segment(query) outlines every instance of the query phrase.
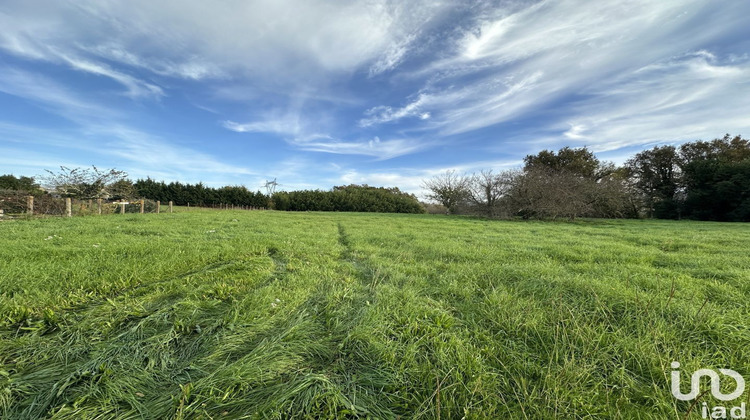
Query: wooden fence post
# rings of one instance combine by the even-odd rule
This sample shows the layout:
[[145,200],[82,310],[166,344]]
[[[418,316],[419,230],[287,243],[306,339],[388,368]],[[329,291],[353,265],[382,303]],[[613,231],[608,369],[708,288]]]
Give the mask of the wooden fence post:
[[143,199],[142,198],[139,202],[140,206],[140,213],[143,214],[144,214],[145,207],[144,203],[145,204]]
[[67,217],[72,217],[72,202],[71,198],[67,197],[69,198],[65,198],[66,214]]
[[160,212],[160,202],[158,199],[156,202],[156,213],[159,214]]
[[125,214],[125,206],[124,202],[122,203],[121,204],[121,214]]
[[97,200],[97,210],[99,215],[103,214],[102,213],[102,200],[103,199],[99,198]]
[[32,196],[27,196],[27,212],[29,215],[33,215],[34,213],[34,197]]
[[169,201],[169,212],[172,213],[173,213],[173,201]]

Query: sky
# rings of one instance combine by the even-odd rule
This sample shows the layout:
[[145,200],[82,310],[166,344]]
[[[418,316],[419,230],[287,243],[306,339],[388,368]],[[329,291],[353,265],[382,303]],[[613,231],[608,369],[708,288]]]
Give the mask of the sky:
[[562,147],[589,147],[600,159],[621,163],[638,151],[658,145],[750,133],[750,3],[746,0],[511,1],[191,0],[1,0],[0,5],[0,173],[35,176],[63,166],[113,168],[127,171],[132,178],[204,183],[211,186],[243,185],[255,191],[276,177],[281,189],[329,188],[352,183],[397,187],[421,195],[421,181],[450,169],[462,172],[519,167],[525,155]]

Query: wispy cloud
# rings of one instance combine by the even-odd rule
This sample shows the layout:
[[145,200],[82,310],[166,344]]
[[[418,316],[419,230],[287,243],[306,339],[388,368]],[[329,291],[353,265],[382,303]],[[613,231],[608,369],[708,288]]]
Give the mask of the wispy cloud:
[[155,74],[166,76],[198,81],[205,79],[223,79],[228,75],[215,64],[195,56],[193,57],[187,57],[180,61],[176,61],[169,59],[165,59],[158,57],[143,57],[125,49],[121,46],[116,44],[105,44],[91,46],[81,44],[80,49],[100,58],[138,68],[147,70]]
[[[76,48],[72,48],[60,40],[54,40],[54,30],[59,28],[59,22],[51,23],[46,28],[39,24],[46,19],[35,20],[28,18],[20,17],[20,23],[17,17],[4,14],[0,11],[0,23],[5,29],[0,35],[0,48],[18,56],[34,60],[39,60],[62,65],[66,65],[75,70],[108,78],[118,83],[126,88],[126,95],[135,98],[159,98],[165,94],[159,86],[146,82],[126,73],[113,69],[104,63],[82,58]],[[22,25],[27,22],[31,22],[29,28]],[[66,34],[57,33],[64,38]],[[32,28],[37,30],[28,30]]]
[[[434,168],[461,167],[457,162],[496,162],[516,159],[541,147],[582,146],[612,154],[660,142],[675,142],[743,132],[750,128],[750,60],[745,27],[750,3],[739,1],[682,0],[610,2],[567,0],[465,2],[370,0],[364,3],[335,0],[289,0],[242,2],[80,0],[27,2],[12,0],[0,5],[0,101],[9,111],[0,125],[27,125],[31,131],[47,127],[45,147],[55,148],[64,162],[76,153],[146,173],[151,167],[159,176],[258,180],[279,168],[288,171],[310,164],[304,176],[291,174],[299,185],[315,185],[322,180],[339,183],[344,172],[352,180],[401,182],[412,186]],[[21,114],[12,107],[28,104],[42,109]],[[13,139],[34,139],[16,129]],[[183,164],[158,165],[161,157]],[[30,150],[43,144],[28,140]]]
[[147,97],[152,97],[157,98],[164,95],[163,89],[153,84],[142,81],[129,75],[112,69],[105,65],[70,56],[63,54],[59,54],[58,57],[74,69],[109,78],[123,85],[127,90],[127,95],[134,98]]
[[[657,88],[666,81],[674,80],[672,76],[648,70],[654,62],[678,72],[677,79],[681,79],[684,73],[661,60],[683,54],[695,46],[710,43],[722,34],[716,29],[693,31],[696,19],[709,17],[732,24],[738,19],[731,7],[708,10],[708,3],[701,1],[655,3],[646,1],[619,3],[602,2],[583,5],[577,0],[542,1],[510,14],[491,10],[473,29],[458,37],[452,55],[432,62],[410,76],[417,80],[426,78],[417,100],[401,108],[383,105],[368,109],[359,124],[366,126],[388,122],[415,115],[420,111],[431,112],[431,125],[443,134],[458,134],[495,125],[540,112],[569,97],[596,90],[599,98],[587,101],[593,108],[610,109],[608,100],[619,88],[611,82],[617,80],[624,84],[647,83],[666,96],[659,102],[686,105],[690,103],[696,109],[717,104],[706,96],[690,93],[673,102],[675,95],[687,85]],[[723,85],[737,83],[739,78],[748,81],[748,76],[733,75],[727,66],[712,66],[702,59],[704,76]],[[583,139],[583,125],[574,124],[559,139]],[[708,86],[688,89],[719,93],[723,90],[713,82]],[[608,122],[626,130],[625,121],[609,118]],[[705,115],[695,115],[694,121],[707,122]],[[701,51],[705,59],[710,59],[712,52]]]
[[270,133],[293,136],[298,136],[302,131],[299,118],[288,116],[290,117],[274,118],[244,123],[240,123],[228,120],[221,122],[221,125],[228,130],[240,133]]
[[372,139],[365,141],[343,141],[333,140],[325,142],[315,141],[299,143],[297,145],[301,150],[339,154],[363,155],[375,157],[381,160],[385,160],[400,156],[411,154],[430,146],[428,143],[422,141],[405,139],[395,139],[381,140],[378,136]]
[[429,143],[423,142],[416,139],[390,139],[382,140],[376,136],[368,140],[350,141],[339,139],[329,135],[316,132],[308,131],[298,118],[284,118],[280,119],[272,119],[247,123],[239,123],[231,121],[223,121],[222,124],[226,129],[240,133],[273,133],[283,136],[287,143],[299,150],[347,155],[358,155],[371,156],[382,160],[410,154],[429,146]]
[[[168,180],[227,180],[258,175],[257,171],[242,166],[229,164],[212,155],[170,142],[161,137],[120,124],[104,125],[93,125],[65,131],[54,130],[11,124],[0,122],[0,137],[17,146],[0,148],[0,153],[4,157],[0,161],[5,167],[21,164],[43,169],[54,169],[62,165],[74,166],[107,165],[124,169],[134,177],[159,176]],[[24,153],[21,144],[32,147],[41,152]],[[185,168],[189,168],[193,175],[187,176]]]
[[496,171],[518,167],[522,165],[522,160],[501,160],[497,161],[481,160],[448,165],[441,165],[418,168],[408,168],[404,167],[388,168],[381,170],[370,171],[352,168],[340,168],[336,177],[328,179],[329,183],[337,185],[342,184],[367,184],[372,186],[385,187],[397,186],[402,190],[416,195],[422,199],[426,198],[427,191],[423,187],[423,183],[430,178],[448,171],[455,171],[462,174],[469,174],[483,170],[491,169]]
[[[410,40],[415,39],[409,28],[413,14],[409,10],[426,10],[427,3],[410,7],[396,6],[385,0],[361,3],[315,2],[292,0],[281,2],[224,3],[180,2],[155,3],[144,0],[126,2],[81,1],[74,4],[52,2],[48,5],[50,10],[39,12],[37,8],[17,7],[14,15],[0,15],[0,22],[4,28],[0,43],[3,48],[28,57],[50,59],[49,44],[67,56],[78,55],[82,52],[167,75],[196,79],[243,71],[270,82],[273,78],[308,73],[308,77],[327,77],[326,72],[348,72],[364,65],[372,65],[375,73],[391,68],[407,53]],[[439,5],[428,9],[445,8]]]
[[588,99],[576,102],[570,109],[570,114],[563,119],[571,128],[564,132],[568,139],[590,144],[595,151],[605,151],[629,146],[660,142],[714,138],[735,127],[750,127],[750,105],[743,97],[736,94],[737,90],[750,87],[750,60],[741,63],[719,62],[714,56],[699,52],[645,66],[631,74],[614,80],[597,88],[586,91]]
[[424,95],[419,95],[417,99],[400,108],[393,108],[389,106],[377,106],[370,109],[365,112],[365,117],[358,122],[361,127],[367,127],[379,124],[395,121],[409,117],[417,117],[422,120],[430,119],[431,113],[424,110],[425,105],[429,102],[429,97]]
[[117,113],[83,97],[77,93],[49,78],[40,74],[11,67],[0,67],[0,91],[15,96],[29,100],[38,104],[49,111],[65,117],[74,121],[86,121],[114,117]]

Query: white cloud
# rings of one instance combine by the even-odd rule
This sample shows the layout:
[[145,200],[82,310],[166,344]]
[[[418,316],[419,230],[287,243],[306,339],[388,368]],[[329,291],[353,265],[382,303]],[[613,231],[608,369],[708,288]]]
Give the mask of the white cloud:
[[400,64],[409,51],[411,43],[416,39],[416,35],[410,35],[401,41],[390,44],[382,55],[369,69],[369,74],[371,77],[394,69]]
[[376,139],[365,141],[344,141],[334,140],[322,142],[320,141],[314,141],[299,143],[295,146],[302,150],[338,154],[360,155],[371,156],[383,160],[414,153],[430,146],[428,142],[406,139],[397,139],[381,140],[376,137]]
[[101,76],[107,77],[121,84],[127,88],[127,95],[134,98],[145,97],[153,97],[157,98],[164,95],[163,90],[159,87],[150,83],[145,82],[126,74],[112,69],[108,66],[74,57],[68,56],[64,54],[59,54],[58,58],[70,65],[74,69]]
[[378,187],[391,187],[396,186],[402,190],[416,195],[421,199],[426,199],[427,192],[422,186],[425,180],[450,170],[460,173],[472,173],[484,170],[491,169],[496,171],[518,167],[522,165],[521,161],[506,160],[496,161],[484,161],[463,162],[455,165],[446,165],[421,168],[393,168],[382,170],[368,171],[346,168],[341,168],[337,177],[328,179],[329,183],[337,185],[342,184],[366,184]]
[[280,136],[286,141],[293,145],[301,145],[311,141],[332,140],[332,136],[316,131],[309,119],[305,118],[299,113],[290,112],[285,114],[272,113],[268,113],[266,117],[258,120],[244,123],[240,123],[228,120],[220,122],[222,126],[227,129],[239,133],[268,133]]
[[592,145],[592,151],[606,151],[628,146],[641,145],[663,141],[676,141],[715,138],[735,129],[750,128],[750,104],[736,91],[750,88],[750,60],[743,63],[719,64],[713,57],[700,53],[673,59],[647,66],[633,73],[586,92],[589,98],[576,104],[565,119],[572,128],[564,133],[568,138]]
[[572,125],[571,123],[571,128],[562,134],[563,136],[569,139],[574,140],[578,140],[587,138],[583,134],[587,128],[584,124],[578,124]]
[[0,25],[4,28],[0,35],[0,48],[13,54],[24,58],[49,62],[62,65],[66,65],[75,70],[108,78],[124,86],[127,90],[126,94],[134,98],[147,97],[157,98],[164,95],[162,89],[154,84],[143,81],[133,76],[114,69],[104,63],[81,57],[80,48],[70,47],[76,43],[75,36],[69,36],[82,28],[73,25],[67,26],[64,17],[62,12],[58,17],[53,13],[61,7],[57,1],[45,8],[37,4],[38,9],[30,9],[24,6],[20,6],[14,11],[18,14],[11,15],[0,11]]
[[383,160],[414,153],[429,147],[431,143],[417,139],[401,138],[381,140],[379,136],[366,140],[349,140],[341,139],[323,132],[311,120],[298,113],[289,113],[279,117],[272,113],[267,118],[252,122],[242,123],[227,120],[220,123],[225,129],[240,133],[269,133],[279,135],[290,145],[297,150],[347,155],[361,155],[374,157]]
[[[605,89],[618,89],[611,81],[630,78],[629,83],[652,81],[652,86],[671,81],[672,77],[647,70],[655,63],[672,67],[665,59],[681,56],[700,45],[707,45],[725,35],[727,27],[741,27],[742,6],[738,3],[719,8],[704,0],[654,2],[645,0],[622,3],[562,0],[539,2],[510,13],[506,10],[490,10],[485,17],[478,16],[476,26],[465,31],[455,42],[453,52],[409,75],[412,81],[425,80],[417,100],[401,108],[382,105],[369,109],[359,124],[366,126],[388,122],[415,115],[423,109],[430,111],[430,126],[443,135],[457,134],[512,121],[519,117],[536,113],[556,102],[593,90],[602,93],[590,109],[598,112],[611,106]],[[691,65],[702,67],[693,70],[712,80],[725,79],[720,85],[737,82],[733,68],[711,64],[717,59],[714,53],[704,48],[698,50]],[[691,94],[681,96],[678,101],[709,109],[718,104],[707,96]],[[582,139],[584,124],[561,133],[560,138]],[[715,113],[694,114],[692,121],[710,125]],[[710,86],[690,89],[711,91],[718,96],[725,92],[716,84],[710,82]],[[702,30],[695,30],[696,18],[707,22]],[[655,120],[668,127],[675,119]],[[660,92],[673,94],[679,91],[661,88]],[[557,110],[554,116],[565,114],[567,110]],[[557,123],[552,120],[541,124]]]
[[11,67],[0,67],[0,91],[15,96],[32,101],[52,112],[63,116],[73,121],[84,121],[99,120],[103,118],[111,118],[117,115],[117,111],[113,111],[85,98],[45,76]]
[[[719,7],[707,0],[602,2],[567,0],[528,2],[478,2],[466,7],[457,2],[372,0],[357,3],[343,0],[275,0],[204,2],[195,1],[97,0],[31,2],[8,0],[0,7],[0,51],[15,56],[0,68],[0,91],[27,99],[79,125],[82,132],[113,136],[113,156],[138,165],[155,165],[149,156],[138,159],[126,156],[154,151],[190,162],[208,173],[243,171],[242,166],[223,165],[212,154],[180,149],[180,141],[136,130],[138,113],[159,112],[186,97],[217,114],[206,121],[238,133],[266,133],[282,139],[283,151],[309,151],[387,159],[415,153],[455,140],[486,153],[488,137],[508,151],[509,136],[521,143],[587,145],[598,152],[645,143],[712,137],[750,127],[748,103],[744,99],[750,87],[750,59],[743,49],[747,2],[725,2]],[[131,104],[115,113],[118,99],[102,95],[97,82],[78,92],[72,89],[83,77],[72,77],[68,85],[59,82],[70,75],[68,69],[112,83],[119,95],[142,99],[166,98],[163,104]],[[225,132],[227,138],[251,141],[262,136],[239,136]],[[372,171],[387,179],[391,171]]]
[[0,148],[0,164],[7,168],[22,167],[41,169],[54,169],[62,165],[74,167],[91,165],[116,167],[125,170],[133,177],[160,177],[169,181],[197,182],[214,180],[225,185],[233,178],[256,176],[257,172],[246,167],[227,163],[208,153],[197,151],[184,145],[118,123],[94,123],[74,129],[59,130],[11,124],[0,121],[0,137],[6,142],[25,146]]
[[228,77],[219,67],[212,63],[195,56],[182,57],[179,62],[167,59],[156,57],[145,58],[123,49],[118,44],[104,43],[92,46],[84,45],[80,45],[80,49],[100,58],[138,68],[144,69],[159,75],[174,77],[192,80],[213,79],[220,79]]
[[403,118],[420,116],[418,117],[423,120],[429,118],[430,113],[422,111],[423,104],[429,100],[425,95],[419,95],[417,99],[400,108],[395,109],[389,106],[379,106],[371,108],[365,112],[366,117],[359,121],[360,127],[367,127],[378,124],[386,123],[399,120]]
[[114,156],[125,159],[142,167],[174,168],[182,171],[186,168],[203,173],[225,173],[249,175],[256,173],[240,166],[223,163],[209,154],[192,150],[186,147],[166,142],[163,138],[124,126],[116,126],[88,127],[90,137],[111,138],[97,147],[96,151],[101,154]]
[[267,120],[245,123],[240,123],[228,120],[221,122],[222,126],[228,130],[240,133],[271,133],[287,135],[297,135],[300,131],[299,122],[295,119],[270,119],[272,120]]
[[[0,48],[25,57],[50,61],[66,61],[81,71],[91,71],[126,84],[132,93],[131,80],[106,68],[103,60],[145,69],[157,74],[196,80],[207,78],[230,77],[290,87],[290,91],[312,81],[327,80],[368,66],[372,74],[393,70],[408,53],[420,27],[450,5],[432,2],[422,2],[403,5],[386,0],[364,2],[287,0],[231,1],[214,3],[175,1],[157,2],[142,0],[102,2],[97,0],[82,0],[74,3],[52,1],[32,6],[18,2],[4,13],[0,12]],[[151,89],[146,82],[142,88]]]

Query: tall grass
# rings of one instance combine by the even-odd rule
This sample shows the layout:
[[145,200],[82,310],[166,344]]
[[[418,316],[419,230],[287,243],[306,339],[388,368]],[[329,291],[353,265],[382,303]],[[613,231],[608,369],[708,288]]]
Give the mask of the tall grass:
[[414,215],[194,211],[183,213],[0,222],[0,418],[92,418],[478,418],[684,418],[691,404],[675,400],[669,392],[669,363],[678,359],[684,369],[729,367],[750,378],[750,257],[750,226],[729,224],[658,221],[584,221],[573,223],[515,222]]

